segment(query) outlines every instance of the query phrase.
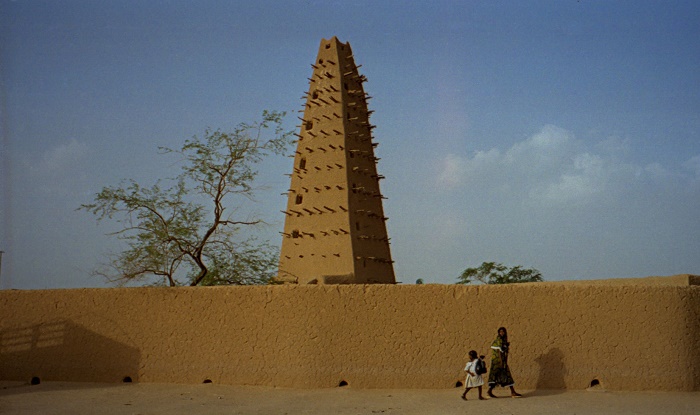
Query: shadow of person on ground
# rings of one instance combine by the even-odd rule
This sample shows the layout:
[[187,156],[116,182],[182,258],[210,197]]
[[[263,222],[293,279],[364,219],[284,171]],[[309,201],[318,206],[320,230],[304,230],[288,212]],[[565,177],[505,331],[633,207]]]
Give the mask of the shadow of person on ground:
[[539,366],[539,373],[536,385],[536,389],[527,394],[531,396],[540,396],[566,393],[566,384],[564,378],[566,372],[566,368],[563,360],[564,354],[559,348],[554,348],[549,350],[546,354],[541,355],[534,360]]

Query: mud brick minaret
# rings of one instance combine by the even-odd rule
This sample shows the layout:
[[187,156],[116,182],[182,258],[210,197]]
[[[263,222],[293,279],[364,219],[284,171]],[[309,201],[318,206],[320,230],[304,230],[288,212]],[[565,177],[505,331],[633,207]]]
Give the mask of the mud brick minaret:
[[329,40],[322,39],[309,83],[309,92],[301,98],[305,101],[298,139],[288,197],[279,268],[278,281],[303,284],[368,283],[395,283],[395,279],[386,228],[379,183],[383,177],[377,174],[372,133],[367,102],[371,98],[365,94],[363,87],[366,77],[358,73],[349,43],[342,43],[335,37]]

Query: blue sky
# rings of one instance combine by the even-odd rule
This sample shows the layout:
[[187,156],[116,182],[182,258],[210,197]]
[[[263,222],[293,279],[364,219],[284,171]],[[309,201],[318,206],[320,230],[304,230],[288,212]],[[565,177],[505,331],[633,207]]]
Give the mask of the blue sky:
[[[157,146],[175,147],[207,127],[226,129],[256,119],[264,108],[289,112],[287,127],[293,129],[320,41],[333,36],[350,43],[367,83],[377,148],[389,233],[398,281],[452,283],[463,269],[489,261],[538,268],[547,280],[587,279],[700,273],[700,2],[691,1],[324,1],[196,1],[0,1],[0,248],[4,253],[0,288],[62,288],[106,286],[89,272],[120,244],[104,234],[116,229],[77,209],[103,187],[130,177],[147,185],[177,172],[172,160],[158,155]],[[241,215],[260,214],[270,225],[260,233],[279,246],[288,177],[291,158],[269,158],[261,167],[260,184],[266,186],[255,204],[242,204]]]

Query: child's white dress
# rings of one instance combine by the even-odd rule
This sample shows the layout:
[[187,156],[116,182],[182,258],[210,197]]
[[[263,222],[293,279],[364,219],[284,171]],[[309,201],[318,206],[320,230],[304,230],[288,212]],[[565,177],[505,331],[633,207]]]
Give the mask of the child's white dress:
[[[481,386],[485,383],[484,382],[481,374],[476,374],[476,364],[478,359],[468,362],[464,370],[467,372],[465,383],[465,388],[471,388]],[[469,372],[470,371],[476,375],[471,375]]]

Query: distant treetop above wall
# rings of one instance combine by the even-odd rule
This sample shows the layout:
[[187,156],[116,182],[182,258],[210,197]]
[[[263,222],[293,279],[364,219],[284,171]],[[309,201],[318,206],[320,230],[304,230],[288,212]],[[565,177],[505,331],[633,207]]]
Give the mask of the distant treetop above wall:
[[501,284],[530,282],[539,282],[543,281],[541,273],[535,269],[524,269],[520,265],[509,268],[500,263],[490,262],[484,262],[477,268],[468,268],[458,277],[457,284],[470,284],[476,282],[480,282],[484,284]]

